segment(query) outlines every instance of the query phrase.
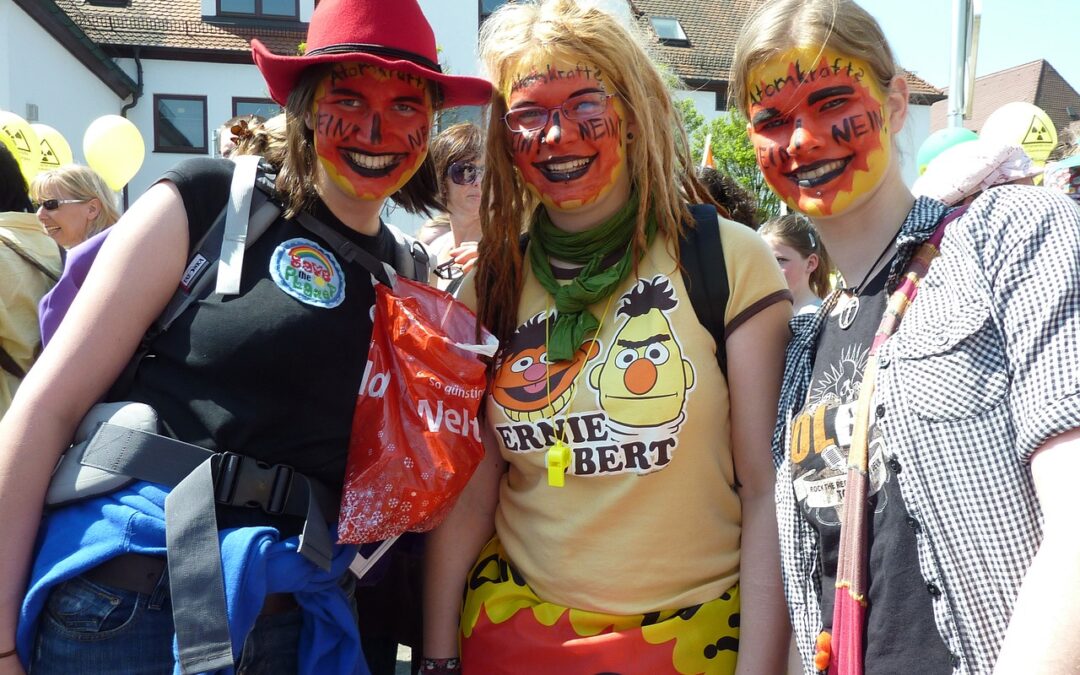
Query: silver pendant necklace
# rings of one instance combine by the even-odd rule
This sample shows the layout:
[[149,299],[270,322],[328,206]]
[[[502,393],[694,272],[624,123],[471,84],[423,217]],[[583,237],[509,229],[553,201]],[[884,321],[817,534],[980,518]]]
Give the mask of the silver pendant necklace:
[[838,325],[843,330],[849,329],[853,324],[860,308],[859,294],[863,290],[865,285],[871,278],[886,255],[893,247],[895,239],[895,235],[886,245],[861,281],[856,286],[847,286],[840,289],[845,295],[846,300],[844,306],[840,311],[838,319]]

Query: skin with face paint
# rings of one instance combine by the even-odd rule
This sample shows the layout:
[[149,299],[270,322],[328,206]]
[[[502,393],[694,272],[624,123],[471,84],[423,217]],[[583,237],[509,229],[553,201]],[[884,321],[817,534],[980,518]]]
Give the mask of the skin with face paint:
[[315,96],[308,125],[313,129],[315,150],[322,168],[334,184],[347,194],[365,200],[381,200],[396,192],[414,175],[426,156],[434,106],[425,79],[398,71],[355,63],[346,63],[334,67],[320,83]]
[[548,119],[546,126],[541,130],[519,133],[509,131],[514,163],[527,186],[549,209],[572,210],[588,205],[600,205],[608,199],[622,198],[621,192],[613,189],[620,181],[628,181],[625,140],[627,114],[618,96],[611,97],[603,114],[591,119],[568,120],[560,107],[569,99],[583,93],[608,93],[601,74],[594,65],[584,61],[572,62],[556,60],[533,64],[511,78],[505,96],[509,110],[531,107],[547,109]]
[[794,49],[773,59],[751,72],[747,83],[750,99],[748,131],[762,172],[770,186],[790,207],[813,217],[838,215],[870,195],[881,183],[890,163],[891,146],[886,98],[871,69],[864,61],[844,55],[831,49],[811,46]]

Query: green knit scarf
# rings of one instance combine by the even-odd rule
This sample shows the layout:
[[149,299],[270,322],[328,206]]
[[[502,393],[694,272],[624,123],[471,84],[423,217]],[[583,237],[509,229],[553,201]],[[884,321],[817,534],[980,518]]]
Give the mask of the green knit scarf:
[[[533,272],[541,286],[554,297],[557,316],[547,344],[548,358],[554,361],[570,360],[589,334],[598,329],[599,321],[587,308],[610,295],[626,277],[633,263],[631,242],[639,204],[638,195],[633,193],[625,205],[608,220],[586,231],[571,233],[558,229],[552,222],[543,208],[539,209],[530,230],[529,256]],[[568,284],[559,284],[555,279],[548,256],[565,262],[584,265],[576,277]],[[657,230],[656,219],[649,217],[646,227],[647,242],[651,245]],[[601,264],[611,253],[621,249],[625,252],[616,263],[604,269]]]

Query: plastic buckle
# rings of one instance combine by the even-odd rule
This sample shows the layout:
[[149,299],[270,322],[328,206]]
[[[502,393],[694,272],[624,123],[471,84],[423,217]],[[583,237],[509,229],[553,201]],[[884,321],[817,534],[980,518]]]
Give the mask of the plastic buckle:
[[280,515],[284,510],[290,492],[294,471],[292,467],[283,464],[269,465],[249,457],[230,452],[221,453],[215,484],[215,500],[221,504],[256,507],[271,515]]

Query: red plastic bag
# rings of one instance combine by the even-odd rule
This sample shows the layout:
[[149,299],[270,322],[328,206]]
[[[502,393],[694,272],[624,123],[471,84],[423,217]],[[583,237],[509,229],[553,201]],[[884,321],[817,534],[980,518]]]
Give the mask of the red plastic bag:
[[372,340],[354,416],[338,529],[342,543],[365,543],[383,540],[409,531],[420,532],[435,528],[447,514],[484,455],[476,417],[486,388],[486,367],[480,356],[492,356],[498,342],[486,332],[476,341],[476,315],[445,292],[399,277],[392,289],[377,283]]

